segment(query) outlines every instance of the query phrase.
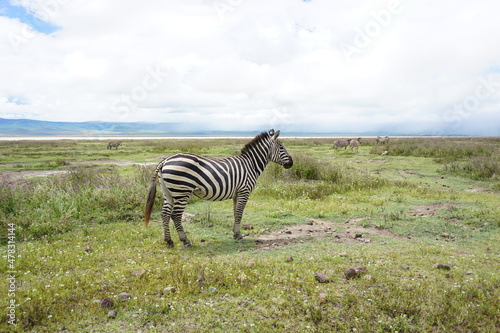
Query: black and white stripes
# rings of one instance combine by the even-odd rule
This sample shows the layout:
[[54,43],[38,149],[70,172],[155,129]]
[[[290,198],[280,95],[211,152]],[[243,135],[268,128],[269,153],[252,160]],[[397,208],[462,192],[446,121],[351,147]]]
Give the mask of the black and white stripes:
[[158,178],[165,199],[162,209],[162,216],[164,232],[164,240],[170,248],[174,245],[170,235],[169,224],[170,218],[172,218],[180,239],[186,247],[191,245],[181,225],[181,219],[189,197],[193,194],[202,199],[214,201],[233,199],[234,217],[234,225],[233,230],[235,239],[241,239],[240,224],[245,206],[259,176],[270,160],[289,169],[294,164],[291,157],[278,139],[280,132],[272,130],[268,132],[263,132],[246,144],[242,150],[241,155],[224,158],[209,158],[186,153],[181,153],[165,158],[156,168],[147,199],[145,213],[145,226],[149,223],[151,213],[156,193],[156,179]]

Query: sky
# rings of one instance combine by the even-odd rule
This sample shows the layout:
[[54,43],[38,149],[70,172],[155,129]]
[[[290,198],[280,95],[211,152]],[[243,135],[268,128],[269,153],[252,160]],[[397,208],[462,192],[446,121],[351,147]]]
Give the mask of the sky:
[[0,118],[68,121],[173,122],[194,130],[250,131],[274,128],[287,132],[328,133],[384,133],[439,135],[451,134],[500,136],[500,44],[498,39],[500,2],[492,0],[383,0],[360,1],[320,0],[143,0],[0,0]]

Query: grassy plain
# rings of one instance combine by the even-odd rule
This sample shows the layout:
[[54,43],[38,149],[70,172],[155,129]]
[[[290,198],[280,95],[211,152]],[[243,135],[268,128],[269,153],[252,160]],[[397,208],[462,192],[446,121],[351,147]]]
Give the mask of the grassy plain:
[[[232,203],[191,200],[187,208],[189,220],[183,223],[194,246],[185,249],[174,234],[175,249],[163,245],[159,213],[161,201],[158,197],[150,227],[143,228],[142,216],[148,183],[156,163],[169,154],[184,151],[211,156],[237,155],[247,139],[167,140],[126,140],[118,150],[107,150],[105,141],[0,141],[0,173],[1,271],[0,331],[27,332],[437,332],[496,332],[500,326],[500,142],[499,138],[394,138],[389,145],[378,145],[367,139],[357,152],[332,150],[332,139],[282,139],[296,163],[287,171],[276,165],[269,165],[251,196],[243,218],[247,234],[242,244],[232,239]],[[346,279],[345,270],[354,267],[357,277]],[[106,297],[114,302],[108,309],[100,305]],[[8,227],[14,227],[15,238],[9,237]],[[14,260],[7,254],[15,248]],[[8,308],[14,299],[15,311]]]

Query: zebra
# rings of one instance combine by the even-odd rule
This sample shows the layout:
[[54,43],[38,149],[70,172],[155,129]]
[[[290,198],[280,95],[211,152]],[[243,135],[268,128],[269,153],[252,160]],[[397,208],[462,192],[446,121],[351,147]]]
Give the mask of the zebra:
[[118,146],[121,146],[122,144],[122,142],[120,141],[116,141],[118,142],[109,142],[107,148],[108,149],[112,149],[114,146],[117,151]]
[[164,240],[169,248],[174,246],[170,233],[169,226],[170,218],[172,218],[180,240],[189,248],[191,244],[184,231],[181,222],[182,215],[188,200],[192,194],[200,198],[211,201],[217,201],[233,199],[234,222],[233,231],[234,238],[239,241],[243,238],[240,232],[240,224],[245,206],[259,176],[264,170],[269,161],[275,162],[287,169],[292,167],[293,160],[278,138],[280,131],[275,132],[272,128],[269,132],[262,132],[246,144],[241,151],[241,155],[222,158],[209,158],[187,153],[179,153],[168,157],[159,163],[155,170],[146,201],[144,223],[147,228],[149,222],[156,194],[156,179],[158,178],[164,197],[164,201],[161,213],[164,232]]
[[351,140],[349,146],[350,144],[350,149],[353,150],[355,149],[357,153],[360,143],[361,145],[361,137],[357,138],[359,139],[355,139]]
[[377,145],[379,143],[386,144],[384,143],[388,144],[390,140],[388,136],[386,136],[383,138],[379,136],[377,136],[376,141]]
[[347,139],[346,141],[342,140],[334,141],[333,149],[334,148],[336,150],[340,147],[344,147],[345,149],[346,150],[350,143],[352,139]]

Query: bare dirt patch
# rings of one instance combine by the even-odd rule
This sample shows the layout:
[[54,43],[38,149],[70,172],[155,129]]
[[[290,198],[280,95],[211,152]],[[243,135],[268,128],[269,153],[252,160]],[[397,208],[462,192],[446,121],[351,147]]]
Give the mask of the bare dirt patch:
[[432,205],[417,206],[413,207],[411,211],[407,213],[407,214],[411,216],[426,217],[435,215],[437,211],[445,209],[449,209],[457,206],[456,204],[444,203],[441,203]]
[[381,236],[391,238],[399,238],[399,236],[393,234],[387,230],[374,228],[368,228],[355,224],[361,221],[370,218],[359,218],[350,220],[343,222],[335,222],[324,220],[310,218],[303,224],[290,226],[282,230],[275,231],[267,234],[263,234],[252,237],[262,250],[270,250],[272,246],[292,245],[298,242],[303,242],[309,239],[324,238],[329,238],[333,241],[339,243],[349,243],[353,244],[360,243],[372,243],[372,236]]

